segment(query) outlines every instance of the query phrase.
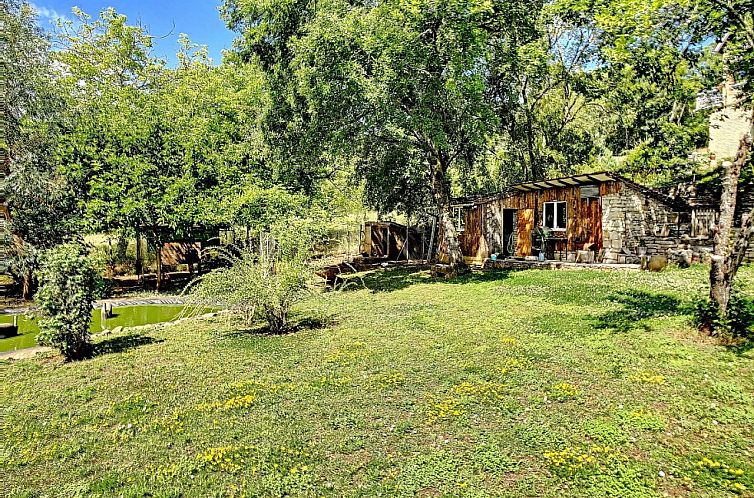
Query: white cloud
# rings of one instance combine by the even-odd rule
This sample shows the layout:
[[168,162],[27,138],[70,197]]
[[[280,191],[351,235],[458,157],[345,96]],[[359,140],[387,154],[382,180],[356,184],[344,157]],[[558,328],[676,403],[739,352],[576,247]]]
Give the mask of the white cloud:
[[70,20],[66,15],[59,14],[55,9],[51,9],[46,7],[37,5],[33,3],[28,4],[37,12],[40,18],[48,20],[51,24],[59,20],[67,21]]

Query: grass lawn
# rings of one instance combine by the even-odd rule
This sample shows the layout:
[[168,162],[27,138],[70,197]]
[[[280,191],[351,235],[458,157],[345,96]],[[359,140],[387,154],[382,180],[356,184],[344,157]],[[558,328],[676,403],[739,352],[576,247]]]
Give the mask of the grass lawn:
[[[57,356],[0,364],[2,432],[0,495],[7,496],[323,496],[682,496],[745,496],[754,490],[754,350],[718,345],[700,338],[688,324],[695,297],[705,283],[706,267],[655,274],[608,271],[532,271],[474,274],[453,281],[433,280],[425,272],[390,270],[364,275],[365,288],[329,294],[325,300],[306,302],[296,310],[303,327],[285,336],[263,335],[220,317],[107,338],[101,354],[90,361],[63,365]],[[739,275],[747,290],[754,293],[754,271],[747,268]]]

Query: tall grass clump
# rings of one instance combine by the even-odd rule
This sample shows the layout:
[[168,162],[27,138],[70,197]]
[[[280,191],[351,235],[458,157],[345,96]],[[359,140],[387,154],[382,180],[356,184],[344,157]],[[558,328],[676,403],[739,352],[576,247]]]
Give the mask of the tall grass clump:
[[315,267],[311,260],[318,230],[306,222],[288,224],[271,232],[260,234],[258,247],[254,250],[247,248],[217,248],[215,257],[228,265],[208,273],[190,285],[186,291],[188,305],[197,309],[204,307],[222,307],[241,314],[248,327],[256,320],[265,320],[271,332],[280,334],[289,328],[289,316],[292,306],[311,293],[315,274]]

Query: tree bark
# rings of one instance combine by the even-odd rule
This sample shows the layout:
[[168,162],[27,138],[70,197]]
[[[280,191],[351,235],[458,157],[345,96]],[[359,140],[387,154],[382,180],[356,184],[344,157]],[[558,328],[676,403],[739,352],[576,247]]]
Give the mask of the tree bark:
[[23,278],[22,289],[22,299],[26,300],[30,300],[32,291],[33,274],[32,270],[27,270],[24,274]]
[[135,231],[136,237],[136,251],[135,268],[135,272],[139,277],[140,280],[143,273],[142,246],[141,235],[138,229]]
[[159,292],[161,291],[163,275],[162,276],[163,271],[162,266],[162,245],[160,241],[156,245],[156,291]]
[[447,253],[448,262],[455,271],[464,270],[466,266],[460,246],[458,235],[453,219],[451,206],[449,189],[445,177],[447,169],[447,161],[442,157],[437,157],[431,167],[431,187],[435,202],[438,211],[440,223],[440,228],[442,231]]
[[[710,298],[716,305],[719,318],[723,319],[727,316],[733,280],[747,249],[752,237],[752,213],[743,222],[742,227],[734,242],[732,238],[732,233],[737,201],[738,185],[741,171],[747,159],[751,145],[751,135],[747,134],[742,139],[735,160],[731,163],[723,163],[723,173],[719,220],[713,236],[713,253],[711,257],[710,282]],[[712,331],[712,324],[706,324],[708,328]]]

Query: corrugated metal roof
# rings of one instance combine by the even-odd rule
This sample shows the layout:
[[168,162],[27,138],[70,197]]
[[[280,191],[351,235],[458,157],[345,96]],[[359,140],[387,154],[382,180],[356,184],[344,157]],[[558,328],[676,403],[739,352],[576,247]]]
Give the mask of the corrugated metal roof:
[[458,198],[453,200],[453,206],[469,205],[512,196],[517,194],[553,188],[561,188],[574,187],[610,181],[618,181],[626,184],[634,189],[667,205],[680,210],[686,210],[690,207],[684,200],[671,197],[659,191],[632,181],[613,172],[602,171],[569,176],[546,180],[528,182],[512,185],[498,193],[469,197]]

